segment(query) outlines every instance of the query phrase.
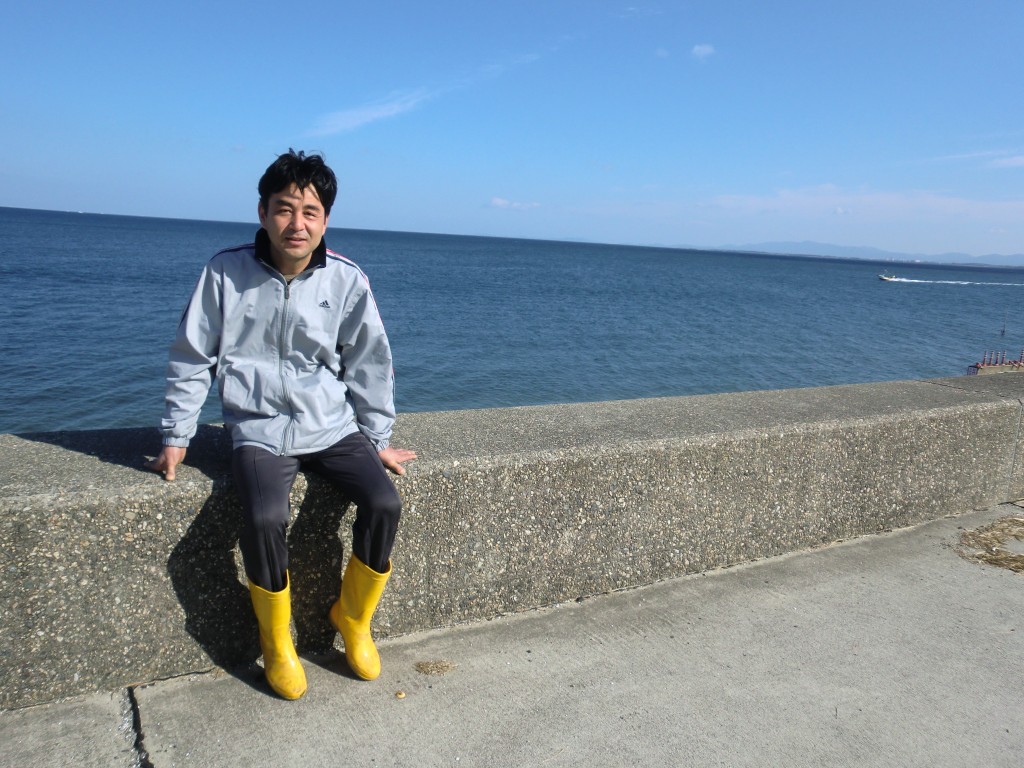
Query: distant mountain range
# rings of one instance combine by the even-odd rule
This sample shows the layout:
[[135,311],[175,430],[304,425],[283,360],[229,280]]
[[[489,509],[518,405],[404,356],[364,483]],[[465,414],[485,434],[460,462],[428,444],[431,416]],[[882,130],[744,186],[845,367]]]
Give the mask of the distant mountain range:
[[723,250],[778,254],[902,262],[918,262],[983,266],[1024,267],[1024,254],[1014,254],[1010,255],[994,254],[975,256],[963,253],[923,254],[912,254],[888,251],[869,247],[843,246],[807,241],[800,242],[767,242],[751,244],[723,246]]

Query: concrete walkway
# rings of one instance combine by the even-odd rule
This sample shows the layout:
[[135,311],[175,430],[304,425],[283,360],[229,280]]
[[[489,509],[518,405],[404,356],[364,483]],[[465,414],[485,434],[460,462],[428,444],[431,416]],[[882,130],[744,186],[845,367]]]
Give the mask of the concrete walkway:
[[305,661],[310,687],[305,699],[290,704],[269,695],[257,669],[236,675],[219,672],[137,686],[129,691],[0,713],[0,766],[148,766],[547,766],[1020,766],[1024,747],[1024,574],[965,560],[955,552],[961,531],[1024,512],[1018,505],[1003,506],[888,534],[475,625],[408,636],[381,644],[384,674],[372,684],[352,679],[341,657]]

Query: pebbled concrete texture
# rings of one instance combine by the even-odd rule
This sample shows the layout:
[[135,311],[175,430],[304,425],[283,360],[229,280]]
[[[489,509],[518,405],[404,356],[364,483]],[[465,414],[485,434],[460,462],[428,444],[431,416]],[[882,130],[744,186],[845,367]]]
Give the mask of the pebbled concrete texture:
[[[406,504],[390,582],[374,628],[383,637],[468,622],[816,546],[1024,497],[1020,426],[1024,376],[1001,376],[584,404],[402,415],[394,440],[422,456],[397,483]],[[176,482],[166,483],[140,466],[159,449],[155,432],[138,430],[0,436],[0,570],[9,580],[0,623],[0,707],[15,707],[212,668],[247,666],[259,657],[256,629],[237,549],[237,503],[229,477],[227,439],[219,427],[203,427]],[[294,516],[289,535],[297,644],[304,652],[325,651],[336,641],[325,614],[338,591],[352,516],[345,499],[316,476],[300,476],[292,495]]]
[[[973,393],[981,393],[1024,404],[1024,374],[1013,373],[977,377],[977,376],[940,380],[934,383],[955,388],[962,387]],[[1020,450],[1024,444],[1024,408],[1016,428],[1017,449],[1015,453],[1009,484],[1010,489],[1009,498],[1024,498],[1024,450]]]
[[[383,675],[374,682],[355,680],[338,653],[304,656],[310,691],[298,702],[286,702],[270,694],[258,667],[158,681],[133,688],[138,756],[154,767],[296,765],[478,766],[609,766],[634,765],[843,767],[904,766],[1017,768],[1024,745],[1024,593],[1021,574],[958,557],[961,534],[1000,519],[1024,516],[1024,508],[1009,504],[875,536],[476,623],[382,640]],[[94,705],[94,698],[0,713],[0,765],[55,764],[44,760],[48,722]],[[77,737],[103,755],[118,714],[113,709]],[[19,736],[18,762],[9,757]]]

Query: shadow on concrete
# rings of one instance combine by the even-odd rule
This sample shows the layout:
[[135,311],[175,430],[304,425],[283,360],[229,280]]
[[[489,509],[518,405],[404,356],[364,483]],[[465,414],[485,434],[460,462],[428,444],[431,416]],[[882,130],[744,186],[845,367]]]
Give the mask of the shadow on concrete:
[[254,664],[261,654],[258,637],[258,630],[247,586],[240,581],[235,553],[241,526],[239,503],[231,482],[223,478],[215,481],[213,493],[196,515],[185,534],[172,551],[167,562],[167,569],[176,595],[185,613],[185,628],[215,664],[228,670]]
[[[155,429],[141,428],[124,429],[20,433],[15,436],[25,440],[55,446],[97,459],[105,463],[151,473],[143,464],[159,453],[161,446],[159,433]],[[209,479],[215,480],[230,472],[231,439],[227,430],[221,425],[200,425],[188,449],[184,466],[195,468]]]
[[[235,554],[241,530],[240,504],[230,479],[215,480],[213,491],[169,556],[166,566],[172,585],[185,614],[185,629],[215,664],[241,680],[263,690],[262,670],[255,664],[261,655],[257,626],[244,573],[240,573],[240,558]],[[296,647],[300,653],[334,659],[336,632],[328,619],[329,608],[338,597],[345,551],[338,531],[351,504],[330,482],[309,472],[307,493],[288,534],[293,621],[296,632]],[[340,663],[335,658],[331,666],[347,669],[342,655]]]
[[312,472],[306,472],[308,486],[304,500],[292,525],[288,536],[293,613],[298,651],[314,654],[324,653],[332,649],[337,634],[328,617],[329,610],[339,594],[345,552],[339,529],[352,503],[331,483]]
[[304,655],[302,661],[306,664],[311,664],[340,677],[354,681],[363,682],[363,679],[354,673],[349,666],[344,653],[336,649],[332,649],[321,653]]

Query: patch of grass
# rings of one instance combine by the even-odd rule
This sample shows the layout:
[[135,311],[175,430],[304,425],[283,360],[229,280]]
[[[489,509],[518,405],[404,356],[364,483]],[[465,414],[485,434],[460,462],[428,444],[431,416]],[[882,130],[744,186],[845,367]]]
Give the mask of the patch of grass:
[[444,660],[433,660],[418,662],[413,667],[421,674],[438,676],[446,674],[455,669],[457,665],[452,662]]
[[958,554],[966,559],[1008,569],[1016,573],[1024,573],[1024,555],[1009,551],[1004,545],[1012,539],[1024,542],[1024,517],[1005,517],[991,524],[974,530],[964,531],[961,535],[960,544],[957,548]]

